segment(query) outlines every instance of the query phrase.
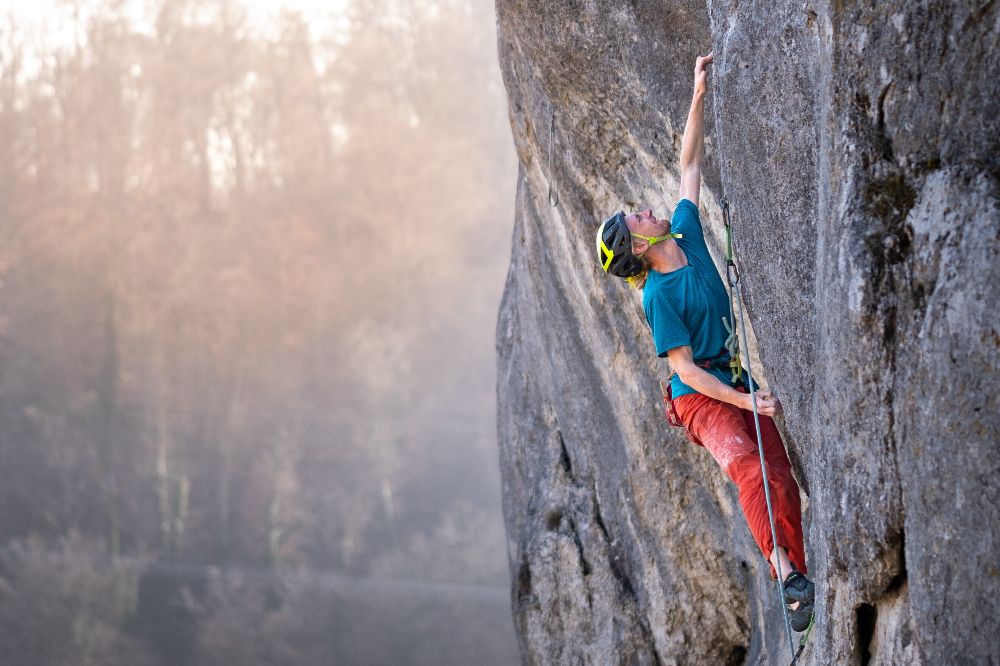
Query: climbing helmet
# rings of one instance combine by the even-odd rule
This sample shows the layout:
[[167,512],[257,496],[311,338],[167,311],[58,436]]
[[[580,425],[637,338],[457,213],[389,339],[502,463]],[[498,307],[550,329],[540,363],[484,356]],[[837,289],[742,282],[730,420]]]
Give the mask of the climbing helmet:
[[632,240],[630,231],[625,221],[625,215],[624,211],[619,211],[602,223],[599,228],[596,236],[597,258],[604,271],[613,275],[624,278],[635,276],[642,272],[644,268],[642,263],[632,252]]

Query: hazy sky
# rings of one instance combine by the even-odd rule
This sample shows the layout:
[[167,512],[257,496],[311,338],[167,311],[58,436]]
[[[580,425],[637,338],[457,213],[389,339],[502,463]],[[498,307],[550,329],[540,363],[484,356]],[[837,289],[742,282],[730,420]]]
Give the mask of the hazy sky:
[[493,0],[0,0],[0,371],[0,558],[8,617],[0,618],[0,651],[6,663],[65,664],[86,652],[89,662],[115,665],[220,663],[371,664],[420,663],[502,665],[517,663],[496,446],[496,314],[509,261],[516,165],[497,60]]
[[[12,26],[19,40],[25,45],[27,53],[38,52],[44,53],[59,48],[65,48],[84,38],[81,26],[86,24],[85,20],[78,23],[64,19],[78,13],[81,18],[107,12],[112,3],[105,0],[0,0],[0,32],[8,32]],[[275,19],[284,11],[298,13],[308,20],[311,35],[315,39],[323,37],[332,38],[346,29],[348,20],[344,11],[350,0],[235,0],[234,4],[246,9],[248,22],[252,29],[266,35],[277,23]],[[156,10],[165,0],[121,0],[121,14],[128,16],[135,30],[153,33],[149,19],[156,15]],[[208,23],[214,19],[213,3],[205,1],[201,18]],[[27,57],[23,75],[29,77],[37,71],[37,64],[32,57]],[[425,3],[432,13],[435,9],[433,3]]]

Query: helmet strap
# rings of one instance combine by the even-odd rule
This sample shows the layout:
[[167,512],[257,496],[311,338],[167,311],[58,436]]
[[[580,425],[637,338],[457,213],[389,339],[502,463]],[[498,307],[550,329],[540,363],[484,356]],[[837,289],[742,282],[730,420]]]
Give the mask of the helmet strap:
[[682,238],[684,234],[676,233],[669,233],[666,235],[654,237],[641,235],[632,232],[631,236],[634,237],[639,238],[647,242],[648,246],[650,247],[669,238]]

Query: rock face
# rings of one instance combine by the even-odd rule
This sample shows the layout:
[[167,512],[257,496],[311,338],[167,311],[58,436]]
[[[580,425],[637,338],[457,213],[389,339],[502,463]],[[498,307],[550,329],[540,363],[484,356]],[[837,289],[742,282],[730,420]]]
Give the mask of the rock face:
[[[785,664],[791,660],[774,589],[742,517],[733,489],[707,453],[670,429],[662,415],[657,381],[670,371],[654,354],[637,293],[599,271],[592,248],[597,223],[618,208],[670,212],[678,195],[677,162],[696,54],[716,51],[707,104],[705,179],[701,206],[706,235],[719,247],[722,195],[731,202],[748,311],[759,341],[760,373],[783,397],[788,450],[806,498],[806,545],[810,571],[818,586],[817,626],[800,664],[1000,664],[1000,297],[1000,49],[1000,8],[993,0],[862,3],[829,2],[497,0],[499,49],[521,168],[512,261],[498,326],[500,448],[515,620],[524,661],[531,664]],[[549,182],[558,189],[558,207],[547,205]]]

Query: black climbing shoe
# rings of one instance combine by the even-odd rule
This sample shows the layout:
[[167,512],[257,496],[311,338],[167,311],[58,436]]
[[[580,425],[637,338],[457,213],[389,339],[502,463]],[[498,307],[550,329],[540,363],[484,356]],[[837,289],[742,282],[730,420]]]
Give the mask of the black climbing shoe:
[[788,616],[791,627],[795,632],[803,632],[808,627],[813,616],[814,605],[812,601],[807,602],[800,602],[797,608],[794,609],[788,608]]
[[786,604],[791,604],[797,601],[810,604],[810,607],[814,601],[815,589],[814,584],[798,571],[793,571],[785,578],[784,585],[784,595]]

